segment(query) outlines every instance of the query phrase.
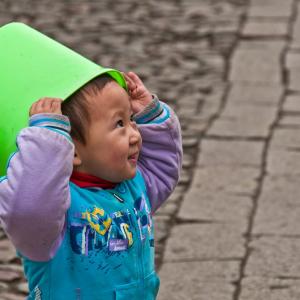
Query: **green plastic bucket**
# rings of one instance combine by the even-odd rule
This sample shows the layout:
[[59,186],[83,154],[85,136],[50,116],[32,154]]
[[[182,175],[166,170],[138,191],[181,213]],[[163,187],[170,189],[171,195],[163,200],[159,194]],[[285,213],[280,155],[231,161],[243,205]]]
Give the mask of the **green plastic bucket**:
[[123,76],[119,71],[112,69],[103,67],[85,58],[79,54],[30,27],[22,23],[10,23],[0,28],[0,110],[1,114],[0,119],[0,176],[5,175],[7,161],[11,153],[16,151],[15,139],[21,129],[27,126],[29,109],[34,101],[42,97],[56,97],[64,100],[85,84],[94,78],[102,74],[107,73],[115,79],[122,87],[126,89],[126,82]]

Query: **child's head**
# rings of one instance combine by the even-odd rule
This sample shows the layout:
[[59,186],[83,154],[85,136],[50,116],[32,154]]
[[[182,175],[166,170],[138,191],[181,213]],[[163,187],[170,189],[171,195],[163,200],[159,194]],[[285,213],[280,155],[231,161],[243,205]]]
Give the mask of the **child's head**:
[[102,75],[91,81],[84,86],[67,100],[62,103],[62,112],[69,117],[71,125],[71,135],[74,141],[75,146],[74,169],[86,173],[114,182],[119,182],[134,177],[136,170],[138,156],[141,146],[141,137],[135,123],[130,119],[132,114],[130,100],[128,93],[114,80],[108,75]]

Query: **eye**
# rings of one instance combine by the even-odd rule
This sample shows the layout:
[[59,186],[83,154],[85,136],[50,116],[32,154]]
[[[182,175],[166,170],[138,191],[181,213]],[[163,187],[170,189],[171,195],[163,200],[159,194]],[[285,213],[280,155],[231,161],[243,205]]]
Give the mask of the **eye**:
[[133,113],[130,117],[130,121],[133,122],[135,122],[134,118],[134,114]]
[[117,128],[121,127],[125,127],[124,126],[123,120],[119,120],[116,125]]

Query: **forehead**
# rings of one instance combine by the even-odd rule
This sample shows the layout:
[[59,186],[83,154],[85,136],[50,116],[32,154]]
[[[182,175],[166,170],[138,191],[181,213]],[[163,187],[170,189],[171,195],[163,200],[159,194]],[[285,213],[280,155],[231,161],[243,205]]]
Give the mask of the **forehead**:
[[92,117],[101,117],[110,116],[115,113],[119,111],[120,112],[127,111],[131,109],[131,107],[128,93],[116,82],[108,82],[102,90],[97,92],[92,96],[87,96],[90,108],[90,113]]

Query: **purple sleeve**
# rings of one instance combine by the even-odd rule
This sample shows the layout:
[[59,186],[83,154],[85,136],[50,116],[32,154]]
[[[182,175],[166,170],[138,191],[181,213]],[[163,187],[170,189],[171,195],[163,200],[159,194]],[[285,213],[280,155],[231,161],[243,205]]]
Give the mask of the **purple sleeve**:
[[[42,124],[38,126],[40,122],[36,119],[37,126],[28,127],[22,130],[17,138],[17,143],[18,149],[9,160],[6,176],[0,180],[0,217],[2,225],[7,234],[15,246],[21,254],[35,261],[45,261],[53,257],[61,241],[64,229],[65,218],[65,214],[70,204],[69,180],[72,170],[72,162],[74,154],[74,146],[68,137],[70,135],[65,130],[61,130],[56,126],[52,126],[48,128]],[[49,114],[47,119],[49,124]]]
[[159,102],[162,110],[155,119],[152,119],[150,123],[144,124],[139,124],[139,129],[143,140],[143,144],[139,160],[139,168],[145,180],[147,189],[151,204],[153,213],[157,210],[173,191],[178,181],[182,162],[182,143],[180,125],[177,117],[175,114],[166,104]]

